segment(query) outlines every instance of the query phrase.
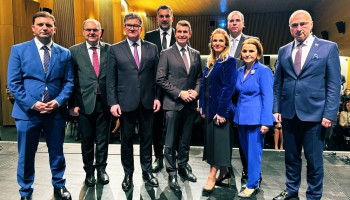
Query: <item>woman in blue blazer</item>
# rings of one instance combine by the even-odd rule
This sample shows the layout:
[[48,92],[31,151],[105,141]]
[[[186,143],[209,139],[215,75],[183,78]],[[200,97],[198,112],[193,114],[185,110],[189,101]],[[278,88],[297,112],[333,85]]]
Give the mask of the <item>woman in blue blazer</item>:
[[258,61],[263,53],[263,48],[259,40],[252,38],[242,42],[241,59],[245,61],[245,66],[238,68],[235,93],[235,108],[234,121],[238,126],[239,140],[245,157],[248,163],[248,182],[244,190],[240,192],[238,196],[243,197],[249,197],[258,192],[260,187],[261,159],[265,135],[269,129],[269,126],[273,126],[273,115],[272,111],[273,101],[273,78],[272,71],[267,67],[263,65]]
[[[229,109],[232,104],[232,100],[231,99],[233,94],[236,74],[236,59],[229,56],[230,42],[229,37],[225,30],[219,28],[214,30],[211,36],[209,46],[211,52],[209,56],[207,66],[204,70],[204,77],[202,80],[202,86],[200,96],[200,104],[202,117],[206,118],[205,133],[205,139],[203,159],[211,166],[207,182],[203,189],[202,196],[209,196],[219,178],[221,180],[231,177],[228,168],[231,168],[232,134],[229,117]],[[216,174],[218,170],[220,170],[220,174],[217,180],[216,178]]]

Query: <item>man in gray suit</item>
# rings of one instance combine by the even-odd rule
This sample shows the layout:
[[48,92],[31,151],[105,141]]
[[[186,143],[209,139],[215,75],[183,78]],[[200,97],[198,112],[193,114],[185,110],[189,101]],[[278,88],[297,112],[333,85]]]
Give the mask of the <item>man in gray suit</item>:
[[158,112],[161,105],[158,99],[159,94],[155,82],[156,73],[159,58],[157,46],[139,38],[142,30],[142,19],[139,14],[131,12],[124,17],[124,30],[127,36],[127,39],[111,46],[109,50],[108,57],[107,77],[108,103],[111,107],[110,111],[114,117],[120,117],[122,138],[121,145],[121,160],[124,170],[125,175],[122,184],[122,189],[126,191],[130,190],[133,185],[132,179],[134,170],[133,149],[133,135],[137,120],[139,124],[140,146],[140,157],[143,179],[147,185],[154,187],[158,187],[158,180],[152,175],[152,133],[154,112]]
[[[104,185],[109,183],[109,178],[105,170],[107,165],[108,148],[109,140],[109,129],[110,117],[109,108],[107,104],[106,79],[107,51],[110,45],[100,41],[102,33],[100,22],[93,19],[88,19],[83,22],[83,29],[82,31],[86,41],[71,47],[70,49],[74,66],[75,80],[75,88],[69,103],[71,116],[78,116],[78,130],[81,135],[81,146],[84,169],[86,173],[85,184],[90,187],[94,186],[96,182],[94,174],[95,169],[97,169],[97,174],[98,182]],[[96,141],[95,157],[94,154],[94,143]]]
[[198,51],[188,46],[188,42],[192,34],[190,23],[184,20],[177,22],[175,34],[176,43],[169,48],[162,51],[158,67],[157,76],[157,83],[162,89],[164,94],[163,101],[163,108],[165,112],[166,126],[166,135],[164,152],[166,168],[169,175],[168,181],[170,188],[176,191],[180,191],[180,187],[177,180],[177,169],[175,139],[179,138],[179,148],[177,156],[178,162],[178,172],[184,179],[192,182],[196,182],[197,178],[186,166],[189,159],[189,148],[197,105],[197,99],[201,85],[202,73],[200,54]]

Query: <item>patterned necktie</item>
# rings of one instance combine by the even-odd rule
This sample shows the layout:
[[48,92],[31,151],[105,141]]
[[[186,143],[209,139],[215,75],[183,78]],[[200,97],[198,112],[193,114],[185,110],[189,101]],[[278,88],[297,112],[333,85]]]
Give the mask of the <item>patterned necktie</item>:
[[92,57],[92,62],[94,69],[95,72],[97,77],[99,76],[99,71],[100,65],[98,57],[97,48],[98,47],[89,47],[91,48],[93,52]]
[[233,39],[231,40],[232,42],[230,50],[230,55],[231,57],[235,57],[236,45],[236,39]]
[[301,66],[302,54],[302,48],[303,44],[302,42],[297,45],[297,50],[294,61],[294,66],[296,74],[299,75],[301,70]]
[[[49,48],[47,46],[43,46],[42,48],[44,51],[44,61],[43,63],[45,75],[46,75],[50,64],[50,59]],[[42,102],[46,103],[47,102],[51,99],[50,98],[49,92],[47,87],[46,86],[43,92],[42,101]]]
[[162,35],[163,33],[162,43],[162,47],[163,49],[167,49],[167,39],[166,38],[167,32],[163,32]]
[[185,48],[181,48],[182,56],[182,58],[185,64],[186,68],[187,74],[189,74],[190,68],[188,60],[186,54],[185,55],[186,49]]
[[139,57],[137,49],[138,44],[136,43],[133,44],[134,48],[134,56],[133,54],[134,58],[134,59],[139,70],[140,67],[140,64]]

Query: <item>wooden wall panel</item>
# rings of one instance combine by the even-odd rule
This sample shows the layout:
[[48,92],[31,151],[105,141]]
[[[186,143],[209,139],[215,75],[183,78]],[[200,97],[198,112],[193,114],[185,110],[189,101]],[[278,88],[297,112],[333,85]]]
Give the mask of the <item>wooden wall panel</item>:
[[111,44],[114,43],[114,37],[113,18],[113,2],[110,0],[100,0],[100,12],[99,17],[101,25],[104,30],[104,33],[102,37],[102,41],[106,42]]
[[57,31],[54,37],[54,41],[60,45],[67,48],[75,44],[74,35],[74,5],[73,1],[69,0],[57,0],[59,1],[54,1],[53,14],[55,16],[56,22]]
[[[321,38],[321,31],[328,31],[329,35],[329,40],[336,42],[338,44],[339,52],[341,56],[350,56],[350,15],[349,13],[350,1],[337,0],[333,0],[331,4],[327,1],[322,1],[318,4],[317,4],[313,10],[314,32],[317,36]],[[338,21],[345,21],[346,25],[346,30],[345,34],[338,33],[335,23]]]

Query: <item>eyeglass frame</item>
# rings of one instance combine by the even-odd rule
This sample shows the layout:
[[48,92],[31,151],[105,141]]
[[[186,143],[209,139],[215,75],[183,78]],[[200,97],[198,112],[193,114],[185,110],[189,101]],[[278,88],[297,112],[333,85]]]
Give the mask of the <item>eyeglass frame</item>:
[[101,31],[101,29],[93,29],[87,28],[82,30],[85,30],[83,31],[89,32],[93,31],[95,33]]
[[124,24],[124,28],[128,29],[129,30],[133,28],[135,29],[133,30],[139,30],[142,26],[139,24]]

